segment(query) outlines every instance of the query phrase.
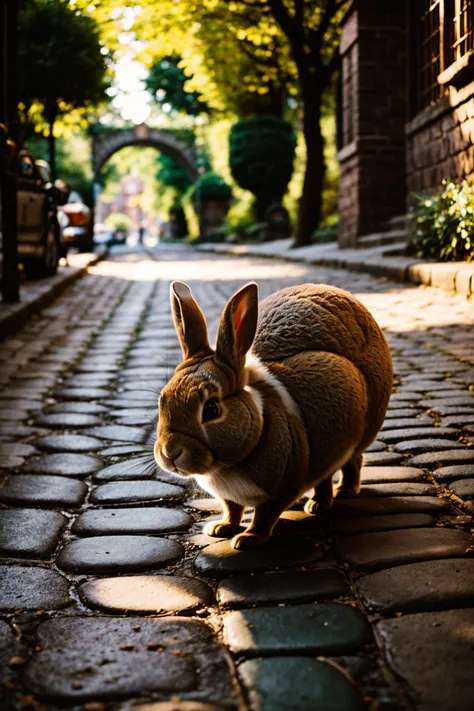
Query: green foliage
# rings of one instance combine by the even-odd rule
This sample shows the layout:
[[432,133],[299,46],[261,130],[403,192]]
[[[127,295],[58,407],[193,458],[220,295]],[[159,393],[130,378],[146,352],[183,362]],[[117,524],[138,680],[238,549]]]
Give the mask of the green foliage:
[[178,55],[171,55],[157,61],[150,69],[146,82],[146,87],[160,107],[167,103],[176,111],[191,116],[197,116],[203,113],[209,113],[209,108],[199,91],[186,91],[185,84],[189,78],[179,66],[181,59]]
[[443,181],[444,190],[428,199],[417,196],[418,202],[418,208],[413,217],[415,229],[415,241],[419,256],[435,259],[442,262],[455,261],[474,261],[474,181],[465,180],[459,185],[452,182]]
[[98,27],[92,18],[79,12],[67,0],[31,0],[23,5],[19,21],[19,97],[26,115],[35,103],[40,105],[40,113],[51,125],[59,114],[83,107],[92,106],[105,99],[106,76],[106,62],[101,50]]
[[189,188],[191,184],[191,180],[187,172],[177,161],[165,154],[161,154],[158,159],[158,164],[157,179],[162,182],[164,186],[169,187],[174,189],[178,195],[183,195]]
[[104,225],[109,229],[113,231],[117,230],[121,232],[127,233],[131,226],[132,222],[131,218],[127,215],[123,213],[111,213],[105,220]]
[[199,198],[202,200],[232,200],[232,188],[222,177],[215,173],[209,172],[196,181],[194,192],[195,199]]
[[236,123],[231,130],[229,139],[230,155],[230,167],[234,178],[241,187],[253,193],[257,198],[259,218],[263,216],[268,206],[273,202],[281,202],[292,175],[296,141],[290,124],[270,116],[254,118]]

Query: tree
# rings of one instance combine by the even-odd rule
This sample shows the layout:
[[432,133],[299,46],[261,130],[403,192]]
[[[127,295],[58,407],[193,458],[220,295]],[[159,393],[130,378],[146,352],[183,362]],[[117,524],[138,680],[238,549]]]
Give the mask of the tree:
[[296,141],[290,124],[271,116],[257,117],[236,123],[232,128],[229,139],[230,147],[230,165],[233,177],[242,188],[251,191],[256,197],[255,208],[257,219],[261,223],[265,218],[266,211],[273,202],[281,202],[292,175]]
[[339,68],[338,34],[339,26],[338,19],[342,10],[347,4],[347,0],[293,0],[291,5],[283,0],[240,0],[240,4],[246,7],[258,5],[262,12],[272,16],[288,40],[292,56],[297,68],[302,100],[304,108],[303,129],[306,144],[307,160],[303,189],[300,201],[296,234],[296,244],[300,246],[310,244],[312,235],[321,220],[322,193],[325,173],[324,142],[321,130],[321,116],[323,96],[330,85],[335,71]]
[[106,78],[107,67],[100,43],[98,26],[92,18],[75,10],[66,0],[32,0],[25,4],[20,14],[19,75],[21,79],[19,93],[23,115],[28,116],[39,107],[40,116],[49,124],[49,159],[54,177],[56,172],[54,125],[59,116],[72,110],[95,106],[105,98]]
[[[242,77],[241,67],[249,67],[244,84],[248,90],[264,95],[269,92],[272,84],[289,87],[290,92],[297,93],[304,109],[302,125],[306,146],[307,160],[296,231],[296,245],[310,244],[313,233],[321,221],[322,190],[325,176],[324,142],[321,130],[321,120],[323,96],[331,86],[333,77],[339,66],[338,42],[339,34],[339,18],[349,0],[202,0],[198,4],[192,0],[137,0],[142,6],[138,29],[150,42],[148,53],[159,52],[164,45],[168,53],[177,52],[183,55],[183,67],[186,74],[191,77],[189,89],[200,89],[206,101],[218,103],[220,91],[224,101],[229,98],[229,85],[233,89],[233,76]],[[292,81],[294,75],[297,79],[296,91]]]
[[188,79],[179,64],[181,60],[179,56],[173,55],[159,60],[150,69],[146,82],[146,86],[156,102],[162,106],[167,102],[176,111],[192,116],[197,116],[203,113],[209,113],[209,108],[203,99],[199,91],[186,91],[185,86]]
[[139,37],[147,40],[147,45],[141,55],[143,62],[152,64],[159,58],[179,57],[178,67],[182,72],[184,92],[199,95],[212,112],[246,118],[255,115],[273,115],[281,119],[286,109],[288,95],[297,91],[293,81],[295,71],[287,50],[287,43],[274,23],[275,32],[267,36],[267,44],[264,54],[242,36],[243,27],[246,31],[253,25],[255,12],[251,12],[246,18],[232,12],[233,3],[222,0],[208,0],[198,3],[187,0],[176,3],[172,0],[136,0],[144,8],[137,18],[135,29]]

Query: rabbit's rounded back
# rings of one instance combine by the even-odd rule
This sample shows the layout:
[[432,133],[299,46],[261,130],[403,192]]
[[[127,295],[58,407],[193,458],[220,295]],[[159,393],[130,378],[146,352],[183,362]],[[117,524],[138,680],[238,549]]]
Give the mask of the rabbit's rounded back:
[[304,284],[283,289],[266,298],[260,305],[260,316],[258,329],[252,348],[253,353],[263,362],[280,362],[305,351],[323,351],[336,354],[350,360],[365,377],[368,391],[368,412],[367,431],[361,446],[366,447],[373,439],[383,423],[392,388],[393,372],[390,350],[384,335],[370,312],[351,294],[336,287],[316,284]]

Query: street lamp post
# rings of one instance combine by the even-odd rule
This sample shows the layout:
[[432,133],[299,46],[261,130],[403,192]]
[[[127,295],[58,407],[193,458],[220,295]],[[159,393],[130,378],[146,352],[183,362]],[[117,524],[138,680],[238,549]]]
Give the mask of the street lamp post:
[[1,223],[3,247],[2,276],[1,285],[3,302],[15,303],[19,301],[19,287],[20,281],[18,265],[16,161],[16,148],[18,142],[17,95],[17,33],[18,5],[17,0],[4,0],[0,5],[0,124],[4,124],[0,130],[0,182],[1,204]]

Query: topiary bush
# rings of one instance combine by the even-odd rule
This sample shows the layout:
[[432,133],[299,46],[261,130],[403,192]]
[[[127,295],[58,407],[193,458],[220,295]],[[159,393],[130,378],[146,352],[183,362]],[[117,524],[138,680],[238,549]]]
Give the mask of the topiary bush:
[[266,211],[271,204],[281,202],[293,172],[293,163],[295,155],[296,140],[291,125],[286,122],[271,116],[257,117],[240,121],[231,128],[229,139],[229,160],[232,176],[239,186],[253,193],[256,199],[255,206],[257,221],[263,221]]
[[232,198],[232,189],[230,185],[228,185],[222,177],[215,173],[210,172],[197,179],[195,184],[194,193],[195,200],[198,194],[201,200],[226,200],[230,201]]
[[466,179],[459,184],[443,181],[444,190],[430,198],[415,196],[418,201],[418,207],[413,216],[415,231],[415,245],[419,256],[430,258],[443,262],[454,261],[470,261],[474,259],[474,183]]

